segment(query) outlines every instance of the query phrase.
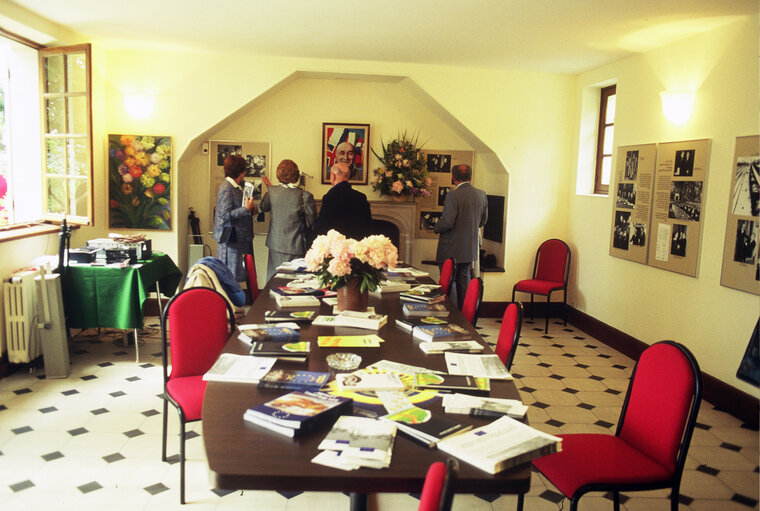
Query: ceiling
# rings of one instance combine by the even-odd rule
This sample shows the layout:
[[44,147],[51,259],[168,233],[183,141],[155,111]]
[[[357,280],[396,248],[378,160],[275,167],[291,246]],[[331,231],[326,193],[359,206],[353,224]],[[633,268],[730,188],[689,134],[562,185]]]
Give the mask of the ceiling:
[[16,4],[82,35],[90,41],[109,47],[157,48],[309,58],[422,63],[564,73],[578,73],[706,31],[712,30],[746,15],[759,13],[759,1],[755,0],[212,0],[16,0]]

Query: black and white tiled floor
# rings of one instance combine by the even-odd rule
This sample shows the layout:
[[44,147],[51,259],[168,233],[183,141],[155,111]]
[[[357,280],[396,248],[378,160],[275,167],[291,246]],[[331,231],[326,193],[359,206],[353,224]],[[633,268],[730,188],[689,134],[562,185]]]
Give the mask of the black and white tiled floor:
[[[71,346],[72,373],[68,379],[44,379],[42,369],[37,374],[17,373],[0,381],[0,510],[155,510],[177,509],[220,510],[234,509],[293,510],[348,509],[348,497],[341,493],[312,492],[288,494],[267,491],[221,492],[209,486],[200,422],[193,423],[187,444],[187,506],[178,505],[178,463],[161,463],[161,363],[160,336],[155,318],[148,318],[148,332],[141,336],[140,363],[135,363],[133,348],[120,346],[121,334],[89,331],[77,337]],[[634,362],[573,328],[552,323],[548,337],[540,326],[526,321],[513,369],[524,402],[530,405],[530,424],[546,432],[613,432]],[[744,427],[737,419],[703,402],[682,483],[681,510],[758,510],[758,432]],[[562,506],[562,497],[541,475],[534,473],[531,490],[526,499],[525,510],[556,510]],[[453,509],[470,511],[515,509],[515,496],[456,494]],[[623,495],[622,508],[628,511],[669,509],[668,490]],[[375,495],[371,501],[380,510],[417,509],[418,500],[407,494]],[[592,494],[581,500],[581,510],[612,510],[612,502],[600,494]],[[478,327],[487,340],[495,341],[500,323],[482,317]],[[170,406],[170,452],[177,452],[178,443],[176,414]]]

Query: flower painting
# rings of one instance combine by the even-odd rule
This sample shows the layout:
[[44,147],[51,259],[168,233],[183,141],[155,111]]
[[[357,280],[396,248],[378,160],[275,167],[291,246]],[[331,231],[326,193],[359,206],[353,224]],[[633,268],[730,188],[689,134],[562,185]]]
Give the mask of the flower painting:
[[109,152],[108,156],[109,168],[109,228],[171,230],[171,137],[161,136],[109,135]]

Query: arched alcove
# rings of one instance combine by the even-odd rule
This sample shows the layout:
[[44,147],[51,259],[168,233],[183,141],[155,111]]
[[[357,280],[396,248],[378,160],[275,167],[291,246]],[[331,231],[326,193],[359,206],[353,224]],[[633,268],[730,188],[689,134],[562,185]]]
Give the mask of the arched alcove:
[[[433,97],[409,77],[400,76],[296,71],[267,90],[194,137],[178,161],[178,211],[181,219],[192,206],[201,219],[201,228],[205,235],[211,230],[209,155],[204,153],[204,146],[210,140],[271,142],[270,170],[283,158],[293,158],[303,171],[313,176],[305,185],[319,199],[330,187],[321,183],[317,169],[320,159],[322,122],[370,123],[370,144],[373,148],[405,131],[418,134],[426,149],[473,151],[474,185],[490,194],[504,197],[505,205],[502,231],[506,230],[506,203],[508,199],[508,175],[503,164],[489,147]],[[415,239],[413,264],[419,264],[421,260],[434,258],[436,239]],[[178,225],[178,251],[180,268],[187,268],[187,224],[181,221]],[[483,248],[490,254],[495,254],[499,266],[504,261],[504,244],[485,240]],[[382,199],[370,186],[357,186],[371,201]],[[257,236],[254,242],[258,254],[263,252],[265,236]],[[257,255],[257,266],[263,275],[267,257]],[[369,153],[368,169],[379,167],[379,161]],[[208,234],[204,240],[214,252],[216,247]]]

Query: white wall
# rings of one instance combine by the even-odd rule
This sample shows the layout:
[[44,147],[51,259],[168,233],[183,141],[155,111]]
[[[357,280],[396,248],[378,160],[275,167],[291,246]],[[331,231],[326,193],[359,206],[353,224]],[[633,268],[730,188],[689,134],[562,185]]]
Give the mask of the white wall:
[[[576,91],[576,106],[579,113],[584,88],[609,79],[617,80],[617,104],[614,146],[711,138],[710,157],[706,187],[701,246],[697,277],[689,277],[608,256],[613,202],[611,197],[571,195],[568,212],[570,238],[575,246],[575,273],[576,289],[569,299],[571,305],[600,320],[647,343],[668,339],[680,341],[692,350],[704,371],[755,396],[759,390],[736,379],[735,374],[760,310],[760,297],[720,286],[720,277],[735,141],[736,137],[760,133],[757,44],[758,21],[753,17],[715,31],[579,75]],[[663,117],[659,91],[680,89],[697,89],[694,111],[690,121],[682,126],[671,124]]]

